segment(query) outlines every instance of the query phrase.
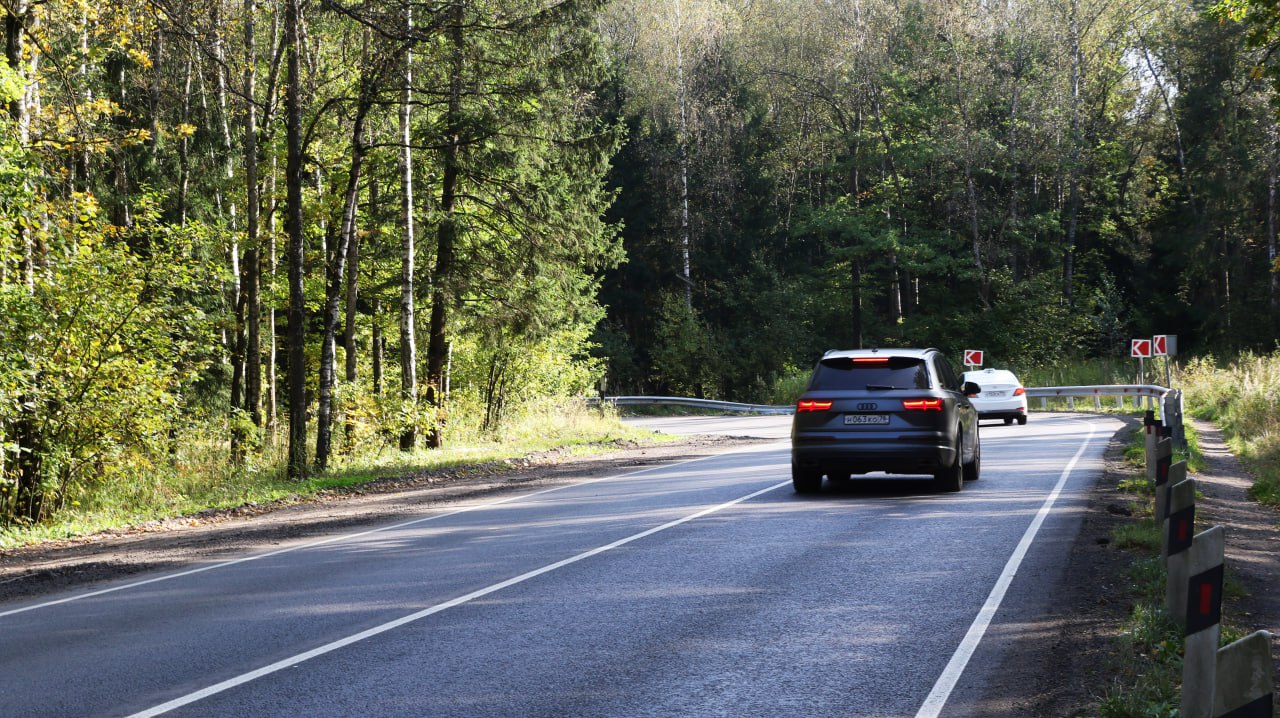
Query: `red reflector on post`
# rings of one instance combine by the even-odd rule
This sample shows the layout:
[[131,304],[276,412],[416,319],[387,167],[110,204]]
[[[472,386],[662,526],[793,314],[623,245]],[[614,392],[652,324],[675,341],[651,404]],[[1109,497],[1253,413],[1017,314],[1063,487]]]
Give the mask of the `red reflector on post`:
[[811,401],[802,400],[797,402],[797,412],[808,412],[829,411],[833,403],[833,401]]
[[1200,615],[1205,616],[1210,615],[1213,610],[1213,584],[1209,582],[1205,582],[1200,585],[1200,592],[1199,611]]
[[908,410],[937,411],[941,411],[943,406],[943,399],[913,399],[911,400],[903,400],[903,409]]

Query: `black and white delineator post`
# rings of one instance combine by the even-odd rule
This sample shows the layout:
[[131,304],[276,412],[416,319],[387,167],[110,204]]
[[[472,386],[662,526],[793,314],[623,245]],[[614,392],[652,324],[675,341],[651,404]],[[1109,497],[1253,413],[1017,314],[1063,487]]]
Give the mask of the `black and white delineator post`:
[[1271,650],[1271,634],[1265,631],[1258,631],[1218,650],[1216,683],[1213,714],[1214,718],[1270,718],[1274,715],[1273,666]]
[[1159,422],[1155,417],[1154,410],[1147,410],[1144,414],[1145,448],[1146,472],[1147,479],[1150,484],[1154,484],[1156,475],[1155,466],[1155,447],[1160,435],[1159,430]]
[[1188,563],[1189,578],[1186,585],[1185,640],[1181,710],[1181,718],[1214,718],[1213,711],[1221,612],[1224,564],[1224,529],[1219,525],[1193,536]]
[[[1187,480],[1188,467],[1185,460],[1169,465],[1166,471],[1166,478],[1163,483],[1157,485],[1157,495],[1163,494],[1163,513],[1157,513],[1156,517],[1161,530],[1161,557],[1168,559],[1173,552],[1170,547],[1170,525],[1169,521],[1174,511],[1172,495],[1175,487],[1179,484]],[[1191,534],[1187,534],[1185,541],[1189,549],[1191,539]],[[1194,493],[1189,502],[1194,505]]]
[[1169,492],[1168,514],[1165,519],[1162,544],[1167,558],[1167,575],[1165,604],[1171,616],[1180,621],[1185,620],[1190,553],[1193,541],[1194,531],[1196,481],[1185,479],[1186,465],[1184,461],[1171,466],[1171,474],[1183,477],[1172,483]]
[[1155,460],[1155,475],[1154,479],[1155,501],[1155,519],[1157,526],[1161,526],[1163,521],[1168,515],[1167,505],[1170,467],[1172,463],[1172,441],[1166,438],[1159,438],[1156,443],[1154,452]]

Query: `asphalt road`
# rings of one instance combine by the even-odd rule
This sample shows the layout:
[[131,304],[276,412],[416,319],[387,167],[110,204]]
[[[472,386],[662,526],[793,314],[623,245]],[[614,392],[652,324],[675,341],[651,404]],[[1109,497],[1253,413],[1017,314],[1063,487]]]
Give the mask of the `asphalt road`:
[[280,546],[269,552],[0,607],[0,712],[7,716],[800,716],[893,716],[980,715],[1004,641],[1033,629],[1036,614],[1051,603],[1064,549],[1076,531],[1084,493],[1101,471],[1101,453],[1120,422],[1109,418],[1035,414],[1026,427],[983,426],[983,478],[957,494],[935,494],[924,482],[874,481],[799,498],[790,488],[786,442],[768,442],[748,450],[551,489],[477,502],[360,533]]

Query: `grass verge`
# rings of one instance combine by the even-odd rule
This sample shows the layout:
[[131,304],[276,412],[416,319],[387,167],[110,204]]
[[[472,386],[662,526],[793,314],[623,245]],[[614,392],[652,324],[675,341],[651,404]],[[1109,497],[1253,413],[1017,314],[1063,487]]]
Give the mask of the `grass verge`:
[[[1160,528],[1154,518],[1154,491],[1145,474],[1145,438],[1142,432],[1134,432],[1125,451],[1127,467],[1117,486],[1130,497],[1134,513],[1133,520],[1116,528],[1111,535],[1115,546],[1133,552],[1135,558],[1127,572],[1133,606],[1123,626],[1120,642],[1111,667],[1113,678],[1095,707],[1097,718],[1178,718],[1180,714],[1184,638],[1181,626],[1164,606],[1167,575],[1165,562],[1160,555]],[[1189,454],[1174,456],[1174,461],[1187,460],[1190,468],[1203,467],[1204,463],[1194,431],[1188,426]],[[1224,616],[1221,626],[1220,645],[1227,645],[1247,634]],[[1224,589],[1224,601],[1241,597],[1245,591],[1228,566]]]
[[382,442],[344,454],[332,469],[300,481],[287,479],[279,468],[283,462],[270,447],[235,470],[222,469],[225,450],[193,439],[176,450],[173,465],[116,485],[93,485],[81,500],[73,501],[50,521],[36,525],[12,525],[0,529],[0,550],[46,541],[63,539],[165,519],[193,515],[205,510],[300,502],[326,492],[346,489],[379,480],[428,473],[447,473],[451,475],[484,475],[509,468],[525,457],[547,452],[574,455],[604,454],[623,445],[677,440],[671,437],[623,425],[615,412],[576,407],[552,407],[507,424],[500,434],[469,433],[456,437],[451,447],[402,452]]

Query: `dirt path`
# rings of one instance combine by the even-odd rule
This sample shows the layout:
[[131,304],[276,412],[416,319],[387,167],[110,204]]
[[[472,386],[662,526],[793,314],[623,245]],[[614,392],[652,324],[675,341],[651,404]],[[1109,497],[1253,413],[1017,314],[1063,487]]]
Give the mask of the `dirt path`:
[[1247,594],[1224,605],[1224,621],[1246,633],[1267,629],[1272,635],[1273,665],[1277,667],[1273,684],[1280,687],[1280,512],[1249,500],[1247,492],[1253,479],[1230,452],[1218,427],[1206,422],[1190,420],[1199,437],[1200,448],[1206,460],[1205,472],[1193,475],[1202,496],[1197,499],[1196,517],[1197,531],[1217,525],[1225,527],[1225,559],[1228,581],[1236,580]]

